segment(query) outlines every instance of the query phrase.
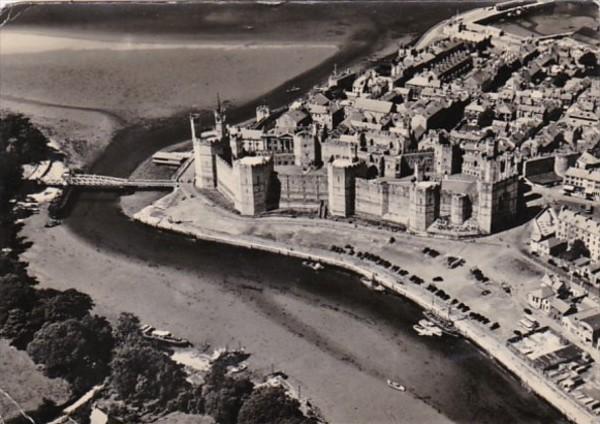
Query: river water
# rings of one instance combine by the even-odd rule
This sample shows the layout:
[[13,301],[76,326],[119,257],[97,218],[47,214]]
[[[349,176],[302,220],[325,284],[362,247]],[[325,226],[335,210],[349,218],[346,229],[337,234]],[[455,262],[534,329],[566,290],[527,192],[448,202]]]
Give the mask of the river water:
[[[410,328],[420,315],[419,307],[399,297],[375,294],[361,285],[357,278],[341,270],[328,270],[316,274],[300,265],[299,261],[292,258],[200,241],[191,241],[178,236],[161,232],[130,220],[121,212],[117,194],[88,192],[79,194],[67,222],[70,229],[99,248],[141,258],[157,265],[192,271],[197,270],[220,281],[229,276],[232,285],[244,280],[271,292],[288,293],[303,299],[319,299],[353,312],[352,318],[376,323],[378,331],[388,334],[398,347],[397,351],[373,361],[354,364],[365,372],[383,379],[391,375],[403,376],[402,381],[418,396],[455,421],[467,423],[544,423],[565,422],[551,406],[526,390],[513,378],[466,340],[446,337],[439,339],[417,337]],[[111,144],[91,168],[94,173],[126,177],[144,160],[158,149],[190,138],[186,116],[178,116],[152,123],[130,127],[118,132]],[[326,77],[334,62],[342,66],[352,63],[371,53],[374,46],[385,31],[397,31],[402,19],[381,19],[381,34],[365,33],[365,41],[344,49],[334,58],[290,82],[305,91]],[[239,121],[253,115],[258,100],[229,111],[229,121]],[[264,96],[272,107],[284,104],[293,99],[281,86]],[[343,3],[347,15],[366,13],[373,7],[363,4]],[[399,356],[410,359],[411,370],[398,368]],[[297,9],[303,6],[295,4],[279,8],[278,14],[286,14],[285,7]],[[440,15],[449,16],[453,7],[445,5]],[[314,14],[316,5],[311,5],[306,14]],[[339,354],[331,348],[325,347],[333,355]],[[394,7],[387,5],[386,14]]]

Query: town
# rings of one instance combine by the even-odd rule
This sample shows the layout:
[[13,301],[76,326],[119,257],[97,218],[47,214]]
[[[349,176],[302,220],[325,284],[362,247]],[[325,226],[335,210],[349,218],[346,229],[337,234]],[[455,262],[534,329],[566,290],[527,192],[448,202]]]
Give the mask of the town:
[[[418,287],[417,301],[432,296],[442,305],[434,322],[422,320],[414,327],[423,335],[442,335],[434,328],[445,327],[449,318],[463,334],[481,337],[462,327],[465,317],[495,334],[486,349],[575,422],[592,422],[600,412],[600,386],[597,381],[600,353],[600,212],[595,206],[600,202],[600,80],[598,72],[599,43],[569,31],[551,36],[520,36],[501,28],[505,21],[562,7],[553,1],[510,1],[453,17],[430,30],[416,45],[400,46],[395,54],[365,69],[335,70],[327,81],[285,107],[272,110],[267,103],[257,107],[255,119],[231,125],[219,99],[214,114],[214,125],[197,113],[189,116],[193,150],[189,152],[160,151],[154,157],[155,164],[176,166],[180,194],[139,213],[137,218],[149,224],[193,235],[198,233],[184,223],[193,212],[196,197],[209,199],[214,206],[250,217],[296,216],[411,234],[416,236],[477,242],[478,238],[526,224],[528,258],[548,270],[535,289],[516,294],[505,281],[501,285],[511,304],[521,315],[491,319],[477,312],[449,291],[430,283],[387,260],[351,246],[330,246],[336,257],[331,260],[289,249],[286,254],[302,257],[317,271],[324,264],[370,263],[381,272],[365,273],[364,283],[379,291],[393,290],[411,297],[406,285]],[[464,265],[464,260],[426,248],[425,257],[441,257],[450,270]],[[473,264],[468,264],[473,280],[487,284],[489,279]],[[232,243],[253,248],[270,248],[238,240]],[[459,318],[443,315],[444,309],[455,310]],[[593,1],[572,7],[598,7]]]

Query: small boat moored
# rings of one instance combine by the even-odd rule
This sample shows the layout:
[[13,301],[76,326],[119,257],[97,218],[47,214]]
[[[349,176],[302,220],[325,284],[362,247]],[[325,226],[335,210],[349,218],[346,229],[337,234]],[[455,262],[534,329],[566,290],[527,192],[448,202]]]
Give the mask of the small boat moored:
[[306,260],[302,262],[302,265],[310,268],[314,270],[315,271],[319,271],[323,269],[324,269],[324,265],[317,261],[312,261]]
[[404,386],[397,382],[390,379],[387,379],[387,385],[391,388],[398,391],[405,392],[406,390],[405,386]]

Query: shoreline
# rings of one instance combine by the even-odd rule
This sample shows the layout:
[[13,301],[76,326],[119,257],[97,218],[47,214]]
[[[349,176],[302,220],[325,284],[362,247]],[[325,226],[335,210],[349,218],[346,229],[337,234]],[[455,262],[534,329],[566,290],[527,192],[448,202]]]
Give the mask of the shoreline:
[[[393,276],[384,269],[371,270],[372,266],[365,264],[358,265],[349,261],[337,258],[323,252],[311,253],[303,246],[287,247],[275,241],[255,236],[244,238],[196,228],[191,230],[185,228],[185,224],[178,224],[150,216],[148,212],[155,207],[155,203],[167,197],[176,195],[177,190],[129,217],[145,225],[199,240],[224,244],[251,250],[259,250],[279,255],[292,257],[303,260],[317,261],[327,265],[343,269],[363,277],[372,279],[392,292],[416,304],[425,311],[430,311],[451,321],[462,336],[472,343],[495,363],[518,379],[520,383],[534,392],[563,414],[568,419],[578,424],[596,422],[594,417],[586,410],[572,401],[568,396],[549,384],[547,380],[503,345],[460,312],[454,310],[454,317],[449,311],[449,306],[430,301],[433,296],[419,286],[411,285],[406,277]],[[278,217],[281,221],[287,218]]]

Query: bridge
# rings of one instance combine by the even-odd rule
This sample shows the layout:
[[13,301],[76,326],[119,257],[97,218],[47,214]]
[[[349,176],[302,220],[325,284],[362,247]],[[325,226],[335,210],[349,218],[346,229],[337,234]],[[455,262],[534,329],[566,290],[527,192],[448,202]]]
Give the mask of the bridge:
[[91,174],[71,174],[67,173],[59,179],[44,180],[45,184],[49,186],[70,187],[85,187],[103,189],[171,189],[178,187],[178,181],[170,179],[166,180],[150,179],[129,179],[114,177]]

